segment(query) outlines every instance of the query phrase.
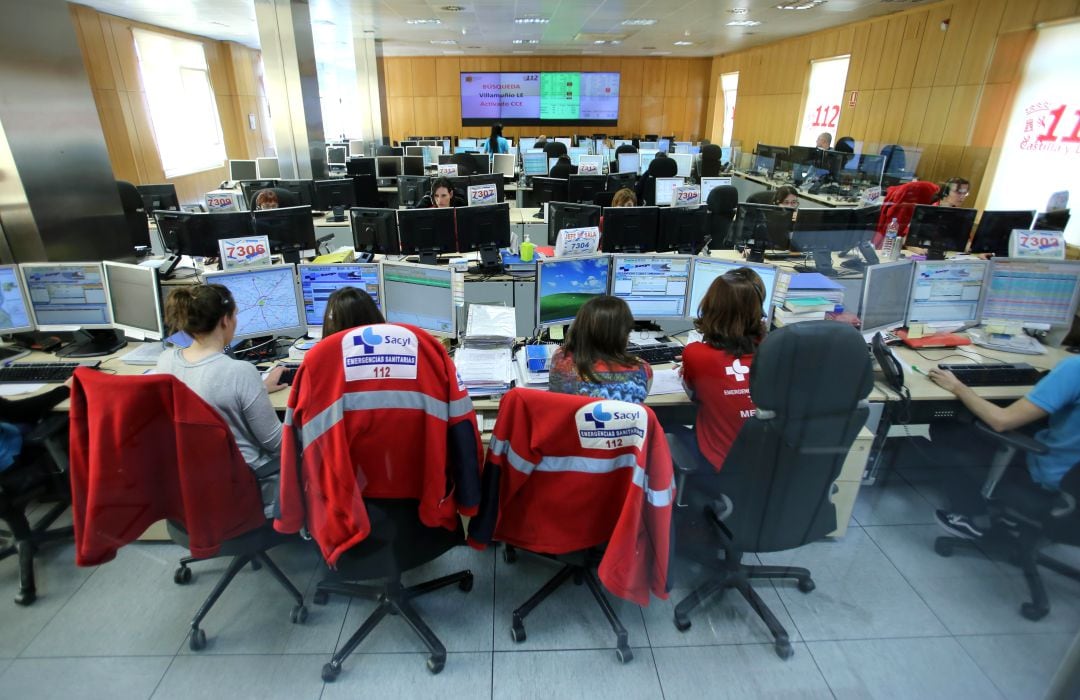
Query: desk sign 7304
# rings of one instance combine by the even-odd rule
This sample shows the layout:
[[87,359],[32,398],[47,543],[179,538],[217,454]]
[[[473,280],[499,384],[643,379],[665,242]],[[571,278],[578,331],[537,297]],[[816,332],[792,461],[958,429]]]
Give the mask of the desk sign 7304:
[[266,235],[218,240],[222,269],[232,269],[257,267],[271,264],[270,246]]

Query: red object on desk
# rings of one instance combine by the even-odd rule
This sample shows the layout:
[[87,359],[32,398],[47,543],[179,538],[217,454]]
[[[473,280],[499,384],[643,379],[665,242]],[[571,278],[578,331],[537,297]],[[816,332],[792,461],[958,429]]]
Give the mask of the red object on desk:
[[955,333],[940,333],[929,335],[925,335],[919,338],[913,339],[908,338],[908,332],[905,330],[898,330],[894,332],[902,341],[907,346],[915,349],[956,347],[971,344],[971,340],[967,336]]

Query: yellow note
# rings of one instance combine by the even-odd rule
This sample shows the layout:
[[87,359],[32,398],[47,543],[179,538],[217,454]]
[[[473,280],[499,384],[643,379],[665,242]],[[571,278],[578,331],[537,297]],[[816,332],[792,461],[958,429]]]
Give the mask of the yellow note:
[[909,324],[907,337],[910,339],[921,339],[924,335],[924,325],[920,323]]

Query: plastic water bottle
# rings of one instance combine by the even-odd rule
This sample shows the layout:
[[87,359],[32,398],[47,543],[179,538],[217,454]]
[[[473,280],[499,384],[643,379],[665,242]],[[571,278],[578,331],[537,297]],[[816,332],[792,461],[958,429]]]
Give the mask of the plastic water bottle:
[[899,226],[897,218],[894,217],[887,226],[884,241],[882,247],[882,256],[885,261],[893,261],[898,259],[900,251],[899,236]]

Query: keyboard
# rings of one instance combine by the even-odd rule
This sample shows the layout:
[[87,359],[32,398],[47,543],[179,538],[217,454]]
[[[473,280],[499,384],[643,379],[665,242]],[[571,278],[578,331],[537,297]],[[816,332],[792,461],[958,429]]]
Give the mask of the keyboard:
[[297,372],[300,366],[299,364],[282,364],[285,368],[279,381],[283,384],[292,385]]
[[1003,363],[999,364],[939,364],[938,368],[950,371],[961,381],[968,386],[1026,386],[1033,385],[1043,376],[1043,372],[1026,363]]
[[16,363],[0,368],[0,383],[62,383],[72,376],[75,369],[79,367],[97,367],[100,362],[87,363],[47,362],[49,363]]
[[684,350],[684,346],[677,343],[670,344],[643,346],[628,346],[628,353],[646,362],[651,365],[675,362],[677,357],[681,356]]

